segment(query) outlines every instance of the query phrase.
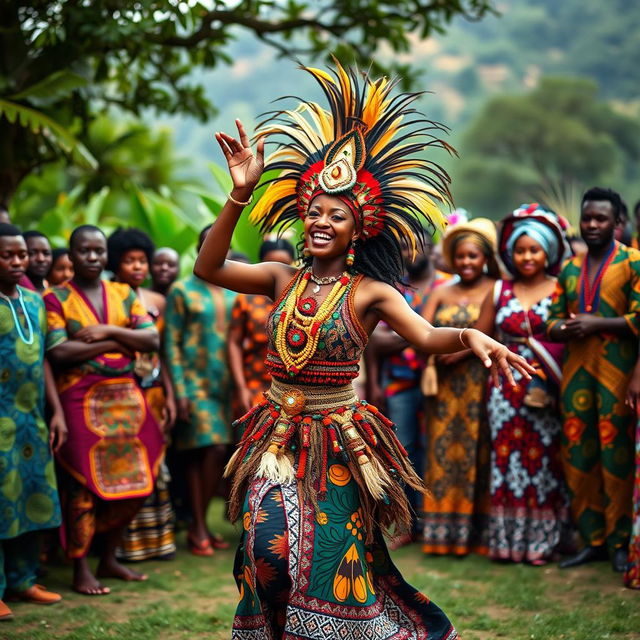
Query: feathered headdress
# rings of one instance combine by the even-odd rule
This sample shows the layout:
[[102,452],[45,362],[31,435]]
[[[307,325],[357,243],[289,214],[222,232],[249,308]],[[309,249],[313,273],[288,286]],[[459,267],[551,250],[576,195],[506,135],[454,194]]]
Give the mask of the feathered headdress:
[[296,109],[272,112],[269,119],[258,126],[257,135],[275,136],[279,148],[267,158],[265,170],[279,170],[279,176],[269,181],[266,191],[252,211],[251,219],[265,232],[286,228],[305,216],[313,197],[323,193],[339,196],[350,207],[356,219],[360,240],[366,241],[382,233],[399,243],[402,237],[415,252],[416,238],[423,234],[422,219],[441,229],[447,223],[435,202],[450,204],[449,176],[440,166],[421,154],[428,148],[442,148],[452,153],[453,148],[434,134],[447,131],[442,125],[426,119],[411,106],[421,93],[400,93],[392,98],[391,93],[398,82],[382,78],[374,80],[364,73],[360,81],[356,70],[345,70],[337,61],[333,76],[320,69],[301,67],[316,79],[328,100],[329,111],[316,103],[302,100]]

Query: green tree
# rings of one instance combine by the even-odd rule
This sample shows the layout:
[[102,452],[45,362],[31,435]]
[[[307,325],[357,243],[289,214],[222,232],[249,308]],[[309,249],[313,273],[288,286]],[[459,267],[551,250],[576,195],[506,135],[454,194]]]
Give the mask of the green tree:
[[[177,153],[174,146],[172,133],[169,128],[152,126],[132,118],[124,119],[104,114],[92,121],[85,136],[86,149],[95,160],[92,166],[69,166],[63,159],[49,163],[26,177],[20,184],[11,202],[11,219],[22,229],[37,229],[48,235],[55,246],[66,246],[72,230],[80,224],[96,224],[109,233],[119,226],[135,226],[147,231],[158,246],[171,246],[188,257],[181,263],[187,269],[194,258],[198,233],[222,208],[226,195],[232,188],[227,170],[208,162],[208,179],[201,181],[191,178],[193,168],[188,158]],[[256,260],[261,237],[257,229],[248,223],[248,216],[244,215],[231,243],[234,248]],[[213,191],[203,186],[212,182],[215,186]]]
[[[225,49],[238,30],[247,31],[285,55],[318,57],[332,51],[342,58],[351,56],[368,64],[371,55],[380,43],[388,44],[393,51],[407,51],[410,33],[425,37],[435,30],[442,30],[456,14],[478,19],[491,9],[491,0],[335,0],[331,2],[251,0],[233,4],[220,0],[202,3],[197,0],[91,0],[1,0],[0,9],[1,38],[0,43],[0,203],[9,201],[21,180],[39,166],[69,152],[75,160],[91,166],[93,160],[79,141],[95,114],[113,105],[136,115],[149,108],[166,113],[188,113],[203,119],[212,113],[212,107],[192,74],[194,67],[211,68],[230,61]],[[403,75],[410,80],[413,74],[405,66]]]
[[[188,268],[195,256],[195,247],[200,229],[219,213],[224,203],[223,194],[231,191],[230,179],[226,171],[214,164],[210,165],[211,176],[218,187],[219,194],[206,191],[203,186],[185,177],[185,159],[177,155],[169,130],[153,129],[136,120],[121,121],[105,115],[97,118],[90,124],[85,143],[95,159],[95,168],[69,167],[62,161],[51,163],[24,179],[15,194],[12,204],[13,220],[22,228],[37,228],[48,236],[55,246],[66,246],[72,230],[80,224],[97,224],[108,234],[119,226],[135,226],[148,232],[158,246],[172,246],[184,256],[183,267]],[[233,247],[256,260],[260,241],[259,231],[247,222],[249,207],[233,240]]]
[[541,193],[564,193],[578,185],[582,187],[604,181],[618,187],[632,179],[640,152],[640,120],[616,112],[609,104],[599,100],[596,83],[587,80],[574,78],[544,78],[535,90],[523,95],[506,95],[492,98],[470,126],[459,147],[462,159],[456,171],[456,201],[462,206],[497,218],[527,199],[538,199]]

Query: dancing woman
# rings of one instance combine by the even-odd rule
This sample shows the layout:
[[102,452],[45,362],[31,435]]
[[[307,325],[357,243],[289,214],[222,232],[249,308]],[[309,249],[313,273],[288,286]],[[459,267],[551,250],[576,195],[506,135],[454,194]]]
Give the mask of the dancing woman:
[[[215,134],[228,163],[234,187],[205,242],[193,270],[200,278],[240,292],[266,295],[276,301],[268,322],[270,345],[266,363],[274,381],[264,400],[239,420],[245,433],[226,471],[233,477],[230,512],[233,519],[241,517],[245,530],[234,570],[241,596],[234,622],[233,638],[293,639],[338,637],[452,639],[459,636],[441,609],[405,582],[390,560],[379,527],[406,530],[412,522],[403,484],[423,489],[393,431],[393,424],[374,407],[358,399],[352,387],[362,349],[377,323],[382,319],[409,342],[429,353],[450,353],[469,347],[498,378],[498,369],[513,381],[511,366],[526,376],[531,369],[525,361],[479,331],[434,327],[412,311],[396,287],[402,275],[401,238],[414,247],[422,232],[420,213],[433,222],[441,219],[434,200],[448,201],[447,177],[436,165],[416,155],[432,147],[447,148],[446,143],[431,135],[440,128],[416,114],[411,106],[417,94],[391,95],[394,82],[365,78],[361,85],[355,73],[338,67],[334,77],[317,69],[304,68],[317,80],[329,101],[329,112],[312,102],[302,102],[295,111],[283,111],[261,127],[255,156],[241,122],[237,121],[239,141],[224,133]],[[282,172],[270,184],[251,214],[264,231],[285,228],[302,218],[305,250],[302,269],[275,263],[249,265],[225,260],[232,233],[262,174],[265,135],[277,137],[280,143],[265,168]]]

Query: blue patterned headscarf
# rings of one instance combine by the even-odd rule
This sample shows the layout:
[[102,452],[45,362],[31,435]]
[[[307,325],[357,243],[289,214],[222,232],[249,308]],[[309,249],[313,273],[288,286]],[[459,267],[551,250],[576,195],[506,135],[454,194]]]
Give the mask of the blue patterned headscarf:
[[506,248],[510,258],[512,259],[516,241],[522,236],[525,235],[531,238],[541,246],[547,256],[548,263],[556,263],[558,256],[558,240],[556,235],[550,227],[535,219],[522,219],[515,223],[511,234],[507,242]]
[[566,258],[570,256],[570,250],[567,243],[563,228],[557,216],[536,204],[524,204],[505,219],[502,229],[499,247],[501,257],[507,269],[515,276],[515,270],[513,264],[513,253],[517,240],[524,235],[528,236],[540,245],[547,257],[547,270],[554,273]]

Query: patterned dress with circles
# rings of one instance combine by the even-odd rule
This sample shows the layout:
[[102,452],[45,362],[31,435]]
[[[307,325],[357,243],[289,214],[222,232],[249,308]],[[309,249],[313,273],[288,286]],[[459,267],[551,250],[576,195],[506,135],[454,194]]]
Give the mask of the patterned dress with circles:
[[27,344],[19,337],[9,305],[13,304],[26,335],[25,319],[16,301],[0,301],[0,540],[11,539],[28,532],[55,527],[60,524],[60,508],[53,459],[49,445],[49,433],[44,418],[44,385],[43,378],[44,344],[47,326],[44,306],[39,295],[21,288],[26,311],[31,321],[34,337],[32,345]]

